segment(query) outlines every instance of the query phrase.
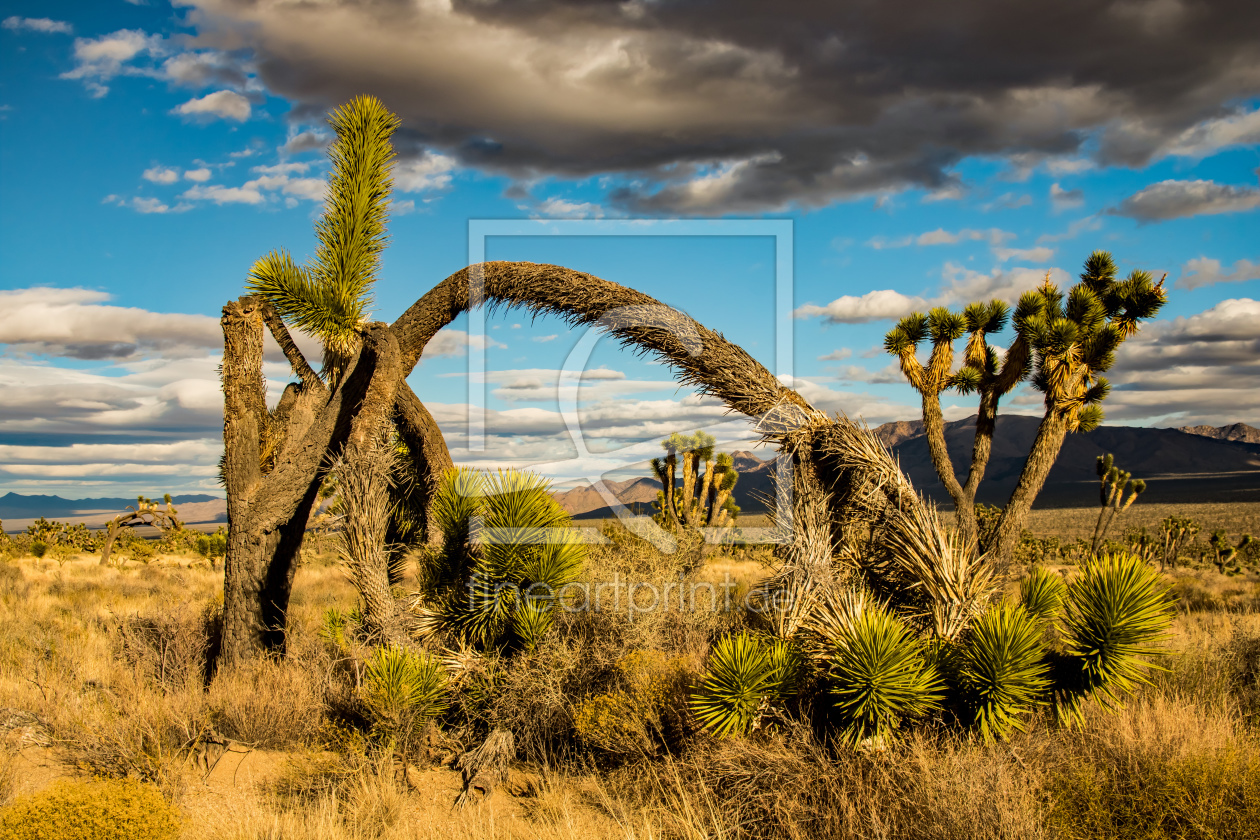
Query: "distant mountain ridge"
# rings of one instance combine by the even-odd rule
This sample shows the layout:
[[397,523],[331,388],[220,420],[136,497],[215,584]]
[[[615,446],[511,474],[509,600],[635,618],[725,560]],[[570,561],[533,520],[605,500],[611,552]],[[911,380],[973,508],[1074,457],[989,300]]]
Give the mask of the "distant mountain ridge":
[[[1097,503],[1096,458],[1110,452],[1122,468],[1147,481],[1148,489],[1142,500],[1148,503],[1195,501],[1260,501],[1260,430],[1240,423],[1217,428],[1159,429],[1107,425],[1087,433],[1069,434],[1036,504],[1038,508],[1093,506]],[[1016,484],[1041,418],[1010,414],[998,418],[991,458],[977,499],[982,503],[1004,505]],[[916,488],[943,506],[953,505],[931,463],[921,420],[902,420],[875,427],[871,431],[888,447]],[[746,514],[765,511],[765,499],[773,497],[772,467],[775,459],[762,460],[749,451],[731,453],[740,476],[733,496]],[[963,473],[969,466],[974,439],[975,416],[946,423],[946,445],[956,470]],[[644,477],[606,484],[622,503],[644,513],[661,487],[654,477]],[[580,487],[555,496],[577,518],[606,518],[613,514],[601,496],[590,487]]]
[[[0,519],[51,518],[83,515],[106,512],[120,513],[128,506],[136,505],[136,497],[116,498],[67,499],[54,495],[23,495],[10,492],[0,498]],[[174,505],[222,501],[220,497],[203,494],[185,494],[171,497]],[[160,493],[156,498],[161,500]]]
[[1198,435],[1221,440],[1260,444],[1260,430],[1244,423],[1235,423],[1226,426],[1216,427],[1204,425],[1181,427],[1176,430],[1184,433]]

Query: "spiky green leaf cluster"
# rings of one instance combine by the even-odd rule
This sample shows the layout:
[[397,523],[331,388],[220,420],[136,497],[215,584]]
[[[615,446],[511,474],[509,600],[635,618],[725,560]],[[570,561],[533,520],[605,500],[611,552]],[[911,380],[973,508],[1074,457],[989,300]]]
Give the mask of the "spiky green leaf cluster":
[[439,715],[448,707],[447,680],[439,659],[424,652],[396,645],[378,648],[366,665],[362,690],[364,703],[380,726],[390,729],[401,727],[417,729],[429,720]]
[[1066,598],[1067,588],[1062,577],[1049,571],[1043,567],[1037,565],[1021,583],[1019,603],[1031,617],[1044,624],[1053,621],[1058,615]]
[[578,577],[587,552],[571,525],[570,517],[552,497],[547,481],[536,474],[504,469],[489,475],[465,468],[447,471],[433,499],[434,512],[445,540],[427,577],[435,583],[428,597],[440,604],[440,611],[448,627],[467,640],[490,646],[501,644],[509,632],[527,649],[532,649],[551,626],[558,591]]
[[715,644],[708,660],[706,674],[689,701],[692,712],[703,727],[719,737],[745,734],[756,725],[769,708],[794,692],[803,673],[804,661],[798,649],[789,642],[781,639],[769,640],[746,632],[725,636]]
[[1069,584],[1062,625],[1068,655],[1055,673],[1060,716],[1069,723],[1080,720],[1083,700],[1091,696],[1103,703],[1116,702],[1140,684],[1149,682],[1147,674],[1151,666],[1145,658],[1163,654],[1162,642],[1173,617],[1174,607],[1167,586],[1155,571],[1139,558],[1128,554],[1120,553],[1103,556],[1086,564],[1080,576]]
[[268,299],[281,317],[290,324],[321,339],[325,347],[325,364],[333,375],[358,344],[358,332],[372,305],[371,289],[376,280],[382,251],[386,244],[386,227],[392,182],[391,166],[395,155],[390,139],[401,121],[375,97],[359,96],[332,112],[329,121],[337,136],[329,150],[331,169],[324,212],[316,226],[318,245],[314,261],[308,266],[298,266],[286,250],[272,251],[257,261],[251,269],[247,289]]
[[853,745],[869,739],[883,740],[891,736],[905,719],[918,717],[940,708],[943,685],[938,671],[926,655],[926,650],[911,629],[881,604],[865,601],[856,612],[837,622],[825,654],[828,687],[841,723],[841,737]]
[[956,657],[957,676],[963,707],[986,741],[1003,740],[1012,732],[1024,730],[1023,716],[1044,702],[1049,684],[1046,674],[1049,666],[1043,659],[1042,624],[1022,606],[1003,604],[990,607],[970,626]]
[[1069,429],[1088,431],[1100,424],[1103,418],[1101,406],[1111,387],[1102,374],[1114,364],[1116,348],[1129,336],[1136,332],[1141,321],[1154,317],[1167,300],[1161,281],[1158,285],[1147,271],[1134,271],[1124,281],[1116,281],[1116,267],[1110,253],[1096,250],[1086,261],[1080,282],[1070,289],[1066,297],[1048,280],[1033,293],[1041,298],[1040,302],[1020,300],[1023,312],[1016,315],[1017,328],[1036,352],[1036,367],[1031,383],[1045,394],[1046,407],[1067,420]]

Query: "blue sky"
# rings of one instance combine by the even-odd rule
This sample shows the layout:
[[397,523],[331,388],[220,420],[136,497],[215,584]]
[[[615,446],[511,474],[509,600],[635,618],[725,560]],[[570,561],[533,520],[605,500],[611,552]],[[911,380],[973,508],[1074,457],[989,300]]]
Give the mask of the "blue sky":
[[[468,260],[470,219],[538,219],[538,236],[491,237],[486,257],[559,263],[637,288],[686,311],[774,368],[776,281],[792,283],[793,384],[817,406],[879,422],[917,417],[916,400],[878,346],[895,319],[919,307],[1017,295],[1046,276],[1067,285],[1092,249],[1110,249],[1123,269],[1167,274],[1171,301],[1159,318],[1121,350],[1106,422],[1139,425],[1260,423],[1260,367],[1255,325],[1260,314],[1260,38],[1251,5],[1150,0],[1090,5],[1030,2],[1023,12],[1042,21],[1044,44],[1011,44],[1001,3],[960,2],[950,38],[933,29],[937,4],[888,4],[922,14],[842,14],[805,5],[767,21],[761,4],[733,2],[715,19],[704,2],[629,2],[618,4],[404,2],[370,4],[95,1],[4,3],[0,52],[0,490],[74,497],[217,490],[219,308],[242,290],[251,262],[274,247],[309,256],[322,193],[326,110],[358,92],[375,93],[402,116],[391,241],[376,292],[376,318],[387,321]],[[629,468],[670,431],[709,427],[733,447],[751,440],[747,425],[672,383],[666,371],[603,342],[592,353],[580,397],[585,458],[558,415],[556,375],[582,337],[559,322],[507,311],[488,318],[483,339],[461,318],[433,345],[410,381],[446,430],[457,461],[538,466],[561,482]],[[617,236],[626,219],[791,220],[793,275],[776,278],[774,239],[768,236]],[[486,449],[466,450],[468,388],[485,393]],[[548,219],[603,220],[608,236],[556,236]],[[1040,414],[1038,394],[1025,388],[1007,400],[1006,411]],[[469,344],[485,350],[486,381],[469,381]],[[949,396],[947,417],[973,413],[969,399]],[[287,379],[278,354],[266,370],[276,389]]]

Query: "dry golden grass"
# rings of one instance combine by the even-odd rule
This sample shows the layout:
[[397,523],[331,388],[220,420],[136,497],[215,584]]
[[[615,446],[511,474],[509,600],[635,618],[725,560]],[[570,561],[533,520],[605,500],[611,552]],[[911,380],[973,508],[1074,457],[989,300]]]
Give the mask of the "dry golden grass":
[[[1172,580],[1188,604],[1172,627],[1170,668],[1116,714],[1091,707],[1083,730],[1066,733],[1044,715],[1008,744],[989,745],[956,730],[921,729],[884,751],[856,752],[823,744],[803,725],[720,742],[697,735],[677,709],[715,636],[744,624],[741,612],[714,608],[570,615],[535,653],[502,662],[496,703],[467,710],[516,733],[523,754],[554,763],[519,764],[502,791],[472,809],[451,810],[462,783],[457,773],[439,764],[403,766],[353,719],[354,669],[338,664],[317,631],[326,608],[352,608],[357,596],[336,564],[314,557],[299,570],[290,616],[293,629],[288,660],[207,675],[204,662],[222,587],[222,574],[175,557],[117,570],[88,557],[65,562],[0,563],[0,707],[35,713],[52,744],[19,743],[19,729],[0,733],[0,801],[71,774],[127,775],[152,781],[182,810],[185,840],[420,838],[975,838],[1248,837],[1260,814],[1260,583],[1205,571],[1177,571]],[[625,540],[593,550],[586,574],[591,582],[619,576],[652,583],[733,581],[737,597],[767,571],[765,553],[710,554],[698,569]],[[678,680],[659,687],[630,751],[579,742],[573,716],[587,697],[633,691],[636,671],[624,663],[636,651],[647,652]],[[213,732],[233,739],[229,752],[205,748]],[[436,753],[456,754],[468,744],[441,742]]]

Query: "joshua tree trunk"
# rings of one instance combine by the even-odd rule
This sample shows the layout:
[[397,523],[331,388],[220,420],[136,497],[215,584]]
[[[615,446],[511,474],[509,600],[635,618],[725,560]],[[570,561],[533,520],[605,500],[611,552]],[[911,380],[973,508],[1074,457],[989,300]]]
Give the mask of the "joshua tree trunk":
[[665,508],[668,518],[679,529],[681,525],[676,506],[676,489],[675,485],[677,457],[675,453],[669,453],[664,461],[665,469],[665,479],[663,483],[663,489]]
[[694,452],[683,452],[683,471],[682,506],[683,519],[688,526],[695,526],[697,517],[694,500],[696,477],[696,465],[697,459]]
[[999,396],[995,390],[984,390],[981,394],[976,423],[971,464],[966,484],[961,487],[960,495],[954,498],[956,509],[956,520],[959,531],[965,538],[975,541],[980,550],[987,550],[989,546],[978,546],[978,523],[975,512],[975,500],[979,485],[983,478],[992,450]]
[[956,526],[964,540],[975,544],[977,527],[974,511],[974,489],[969,500],[962,485],[958,482],[946,443],[943,414],[940,405],[939,393],[928,392],[922,395],[922,408],[925,434],[928,443],[930,456],[936,473],[956,506]]
[[396,394],[393,415],[394,426],[417,462],[426,465],[418,477],[418,497],[424,513],[425,542],[432,547],[441,546],[443,538],[431,504],[441,476],[455,467],[439,427],[430,413],[404,380],[400,385]]
[[999,520],[990,550],[998,568],[1004,568],[1009,564],[1018,545],[1032,505],[1056,460],[1068,430],[1068,420],[1052,412],[1047,414],[1040,425],[1030,453],[1018,482]]
[[[307,521],[330,460],[341,452],[353,432],[362,440],[365,425],[380,419],[368,392],[380,365],[371,340],[350,361],[346,374],[331,392],[308,368],[279,320],[266,317],[269,307],[258,298],[244,297],[225,306],[222,320],[225,342],[222,372],[225,401],[223,476],[228,496],[229,541],[225,561],[223,655],[228,662],[247,658],[265,650],[283,650],[289,597]],[[268,322],[281,347],[301,360],[292,364],[304,382],[290,386],[275,414],[267,411],[262,365],[264,323]]]

